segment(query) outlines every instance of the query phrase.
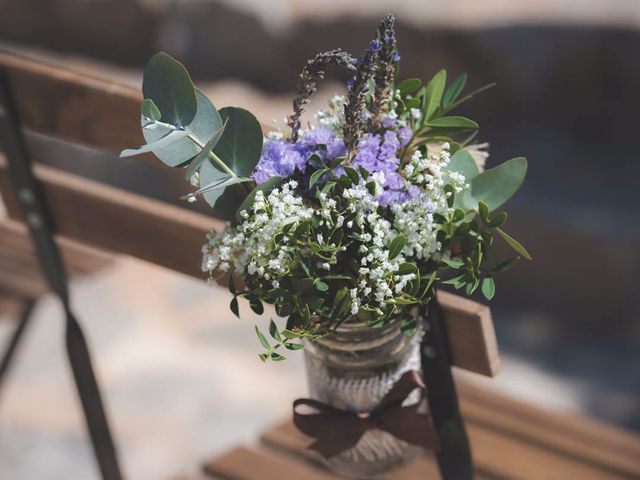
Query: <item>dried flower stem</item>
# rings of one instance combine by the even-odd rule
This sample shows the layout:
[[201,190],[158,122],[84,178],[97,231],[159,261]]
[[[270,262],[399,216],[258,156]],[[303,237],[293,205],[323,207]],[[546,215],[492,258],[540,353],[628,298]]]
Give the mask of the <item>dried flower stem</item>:
[[391,95],[391,85],[394,77],[397,51],[397,43],[394,29],[395,17],[389,14],[379,25],[378,30],[378,39],[383,43],[378,53],[377,72],[375,78],[376,89],[370,107],[371,114],[375,119],[381,113],[385,112],[388,108]]
[[320,53],[308,61],[299,77],[298,96],[293,99],[293,109],[294,113],[288,118],[288,124],[291,129],[291,139],[294,143],[298,139],[300,127],[300,118],[304,110],[304,105],[307,104],[310,98],[316,91],[318,86],[318,82],[323,79],[325,75],[325,71],[328,66],[339,66],[351,72],[356,72],[355,61],[353,57],[340,49]]

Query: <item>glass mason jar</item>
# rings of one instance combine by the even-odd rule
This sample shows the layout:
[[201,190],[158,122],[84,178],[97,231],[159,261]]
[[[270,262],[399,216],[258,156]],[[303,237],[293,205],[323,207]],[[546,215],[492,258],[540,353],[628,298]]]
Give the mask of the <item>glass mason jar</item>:
[[[421,371],[420,346],[423,331],[419,329],[411,336],[403,335],[398,325],[390,325],[383,328],[370,328],[361,323],[344,323],[335,334],[313,341],[307,341],[305,349],[305,363],[310,397],[334,407],[359,412],[371,412],[403,374],[411,370]],[[353,448],[324,460],[329,468],[342,475],[354,478],[370,478],[414,457],[421,450],[381,430],[368,430]],[[420,401],[420,392],[416,390],[405,401],[404,405],[411,405]]]

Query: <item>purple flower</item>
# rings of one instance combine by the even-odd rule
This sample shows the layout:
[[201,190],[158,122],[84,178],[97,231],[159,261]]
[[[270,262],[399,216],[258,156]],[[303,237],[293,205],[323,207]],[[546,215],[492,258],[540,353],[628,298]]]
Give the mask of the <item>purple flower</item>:
[[395,62],[399,62],[401,60],[401,56],[400,52],[396,52],[393,59]]
[[382,44],[379,39],[375,39],[371,41],[370,48],[372,52],[377,52],[381,49],[382,45]]
[[407,145],[410,141],[413,136],[413,131],[408,127],[402,127],[398,132],[398,136],[403,147]]
[[261,157],[252,175],[253,179],[259,184],[276,175],[284,177],[288,177],[292,175],[296,169],[303,170],[306,165],[308,153],[302,145],[298,143],[292,143],[286,140],[276,139],[270,139],[265,143]]

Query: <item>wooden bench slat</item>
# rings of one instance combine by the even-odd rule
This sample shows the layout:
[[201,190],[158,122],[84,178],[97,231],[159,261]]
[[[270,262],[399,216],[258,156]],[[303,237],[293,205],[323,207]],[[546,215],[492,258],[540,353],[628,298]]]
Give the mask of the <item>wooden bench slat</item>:
[[452,364],[460,368],[476,373],[491,377],[496,376],[500,369],[500,362],[497,341],[489,307],[459,296],[439,290],[437,297],[443,311],[447,338],[450,348]]
[[328,472],[308,465],[302,462],[292,462],[287,458],[258,447],[238,447],[216,458],[204,466],[204,471],[209,474],[218,475],[222,477],[237,480],[260,480],[267,479],[290,480],[332,480],[336,478]]
[[567,455],[631,477],[636,476],[640,477],[640,437],[620,429],[572,413],[551,411],[512,399],[469,383],[458,381],[458,389],[463,415],[467,421],[499,430],[504,434],[535,445],[544,445],[547,449],[560,451]]
[[[200,267],[200,251],[207,231],[214,226],[221,228],[223,223],[203,215],[140,196],[43,165],[34,165],[34,172],[39,179],[58,234],[94,247],[132,256],[186,274],[202,278]],[[22,220],[20,210],[9,178],[6,160],[0,158],[0,187],[5,193],[8,213],[13,218]]]
[[36,61],[10,53],[0,51],[0,67],[6,74],[22,126],[43,133],[117,152],[123,149],[144,143],[139,124],[141,94],[139,89],[96,78],[86,74],[65,69],[40,61]]
[[[564,479],[568,478],[619,479],[640,478],[640,437],[605,426],[607,438],[603,439],[598,431],[601,424],[577,415],[564,416],[562,421],[555,421],[564,414],[547,411],[487,390],[464,381],[458,381],[462,412],[467,424],[479,477],[509,479]],[[296,457],[318,462],[320,458],[306,448],[310,440],[303,435],[288,421],[265,432],[261,438],[266,445],[290,452]],[[414,478],[412,472],[430,472],[434,467],[432,453],[427,453],[410,464],[399,468],[387,476],[391,479]],[[500,409],[503,403],[515,405],[515,409]],[[522,412],[529,413],[522,418]]]

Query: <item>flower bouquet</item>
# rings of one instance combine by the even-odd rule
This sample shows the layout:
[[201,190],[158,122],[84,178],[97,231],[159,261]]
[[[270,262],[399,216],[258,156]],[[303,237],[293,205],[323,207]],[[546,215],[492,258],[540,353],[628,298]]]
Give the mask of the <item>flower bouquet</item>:
[[[283,361],[287,352],[304,348],[312,407],[326,406],[358,412],[374,412],[401,382],[406,391],[401,405],[415,406],[416,419],[424,417],[420,380],[405,380],[420,370],[420,341],[425,332],[417,318],[434,300],[435,286],[443,282],[472,295],[478,288],[489,301],[495,294],[494,276],[512,266],[521,257],[530,258],[524,247],[502,229],[508,215],[494,212],[517,191],[526,174],[527,159],[515,158],[485,171],[486,145],[471,144],[479,128],[475,121],[451,112],[492,84],[464,94],[467,78],[465,73],[448,84],[446,70],[439,70],[426,85],[416,77],[398,81],[400,55],[397,49],[393,16],[385,17],[366,51],[358,58],[338,49],[318,54],[304,65],[286,129],[274,129],[264,134],[255,116],[243,109],[229,106],[218,110],[192,83],[184,66],[162,52],[153,57],[145,68],[141,123],[147,145],[121,153],[127,156],[151,151],[170,167],[182,168],[195,190],[185,198],[192,202],[201,197],[229,222],[223,232],[212,232],[203,248],[202,267],[212,281],[226,283],[232,295],[230,309],[238,316],[238,299],[245,299],[256,314],[263,314],[263,303],[273,305],[278,320],[271,319],[266,329],[255,326],[263,361]],[[417,441],[400,438],[388,430],[370,429],[348,442],[317,441],[315,447],[336,470],[353,476],[377,473],[411,454]],[[338,67],[349,74],[346,94],[333,96],[327,109],[315,113],[314,120],[303,124],[302,111],[329,67]],[[512,258],[498,259],[492,243],[497,235],[516,252]],[[306,419],[301,414],[299,425],[304,431]]]

